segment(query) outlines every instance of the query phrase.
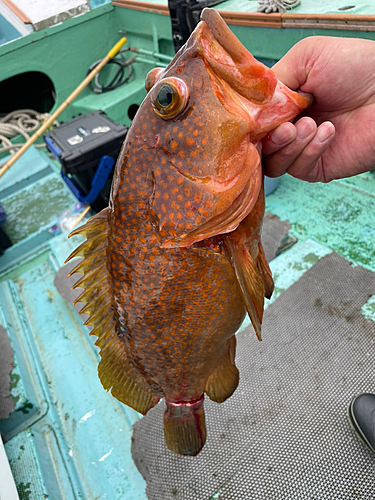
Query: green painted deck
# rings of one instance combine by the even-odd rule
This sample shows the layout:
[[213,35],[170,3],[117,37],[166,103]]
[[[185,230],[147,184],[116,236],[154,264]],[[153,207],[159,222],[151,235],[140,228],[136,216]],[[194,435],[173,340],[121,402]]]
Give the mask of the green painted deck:
[[[15,243],[0,259],[0,324],[7,328],[15,354],[15,368],[12,375],[12,394],[16,402],[16,410],[9,420],[0,423],[0,430],[8,440],[5,446],[21,499],[40,500],[45,495],[54,500],[86,499],[145,500],[145,482],[133,464],[130,452],[132,424],[139,418],[138,414],[118,402],[103,390],[97,376],[98,355],[92,339],[75,310],[57,291],[53,284],[56,273],[76,242],[68,241],[66,234],[53,237],[48,231],[62,210],[71,206],[75,201],[62,182],[55,162],[32,148],[0,182],[0,201],[9,213],[6,230]],[[375,171],[357,177],[325,184],[307,184],[287,176],[281,178],[277,190],[267,198],[267,210],[292,224],[290,233],[298,242],[271,262],[276,287],[273,301],[325,254],[335,251],[353,263],[375,271]],[[158,14],[134,11],[106,4],[81,17],[30,35],[0,47],[1,78],[5,79],[25,71],[41,70],[51,77],[57,91],[56,107],[84,77],[88,66],[106,53],[118,39],[120,30],[126,30],[130,45],[173,55],[169,18]],[[143,81],[152,64],[140,63],[134,65],[134,78],[125,86],[99,97],[86,90],[64,114],[64,120],[80,112],[103,109],[115,120],[130,125],[129,107],[142,101],[144,96]],[[234,31],[257,58],[276,60],[301,37],[322,33],[318,31],[234,27]],[[256,10],[256,0],[229,0],[219,6],[223,10]],[[303,3],[305,11],[330,12],[323,3],[311,0]],[[375,296],[363,308],[364,316],[375,319]],[[334,32],[335,35],[375,38],[374,33]],[[375,2],[355,5],[357,13],[370,13]],[[335,13],[343,4],[337,0],[329,4]]]

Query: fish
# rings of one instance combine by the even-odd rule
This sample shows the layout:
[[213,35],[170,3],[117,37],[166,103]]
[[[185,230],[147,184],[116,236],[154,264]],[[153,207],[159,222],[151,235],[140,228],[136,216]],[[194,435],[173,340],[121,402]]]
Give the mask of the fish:
[[261,232],[265,203],[261,155],[262,138],[281,123],[293,119],[312,102],[308,96],[294,92],[278,81],[272,70],[255,59],[235,36],[215,9],[202,10],[201,21],[167,68],[154,68],[148,74],[145,83],[147,94],[130,127],[116,165],[109,205],[69,235],[84,235],[87,239],[67,258],[82,257],[70,274],[83,273],[74,286],[84,288],[76,302],[86,303],[79,313],[89,315],[84,324],[90,325],[100,351],[98,374],[103,387],[121,402],[144,415],[162,399],[166,402],[163,420],[165,441],[168,449],[177,454],[196,456],[206,443],[204,403],[205,393],[213,402],[222,403],[233,394],[239,384],[239,372],[235,364],[236,334],[247,313],[260,340],[265,297],[271,297],[274,284],[261,241]]

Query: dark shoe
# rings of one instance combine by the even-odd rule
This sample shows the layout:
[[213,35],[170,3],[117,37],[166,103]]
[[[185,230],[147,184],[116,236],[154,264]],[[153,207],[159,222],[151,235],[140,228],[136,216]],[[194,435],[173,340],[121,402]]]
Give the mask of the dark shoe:
[[362,443],[364,444],[369,451],[375,454],[375,394],[367,394],[365,393],[355,397],[350,404],[347,411],[348,420],[353,430]]

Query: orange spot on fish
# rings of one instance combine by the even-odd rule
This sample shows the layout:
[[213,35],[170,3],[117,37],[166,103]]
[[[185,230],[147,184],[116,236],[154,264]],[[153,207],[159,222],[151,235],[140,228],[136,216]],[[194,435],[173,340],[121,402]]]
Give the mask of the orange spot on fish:
[[200,204],[202,200],[202,192],[200,191],[196,191],[194,194],[194,199],[196,203]]
[[174,140],[173,139],[170,143],[170,146],[172,150],[173,150],[177,149],[178,145],[178,143]]
[[208,138],[206,137],[202,139],[202,144],[205,145],[208,143]]
[[183,160],[185,157],[185,151],[181,150],[180,150],[178,154]]
[[163,195],[163,199],[166,200],[170,199],[169,198],[169,197],[168,193],[164,193]]
[[190,147],[194,145],[195,144],[195,140],[193,138],[189,137],[187,137],[186,140],[186,144]]
[[177,180],[177,184],[179,185],[183,184],[184,180],[183,177],[179,177]]
[[194,217],[195,213],[193,210],[189,210],[185,213],[187,213],[188,217]]
[[166,206],[163,204],[161,204],[161,209],[163,213],[166,213],[167,211]]

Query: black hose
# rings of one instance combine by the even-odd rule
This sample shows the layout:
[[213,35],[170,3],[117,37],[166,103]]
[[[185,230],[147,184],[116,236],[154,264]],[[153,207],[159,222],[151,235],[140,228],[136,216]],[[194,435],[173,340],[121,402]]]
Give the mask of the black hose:
[[[100,73],[96,75],[94,79],[88,84],[88,88],[92,91],[98,94],[110,91],[115,89],[127,83],[131,76],[133,71],[132,64],[134,61],[134,59],[127,60],[121,57],[117,57],[111,59],[106,65],[114,64],[118,66],[118,70],[110,83],[104,86],[99,83],[99,77]],[[101,61],[102,60],[98,60],[91,65],[88,69],[86,77]]]

